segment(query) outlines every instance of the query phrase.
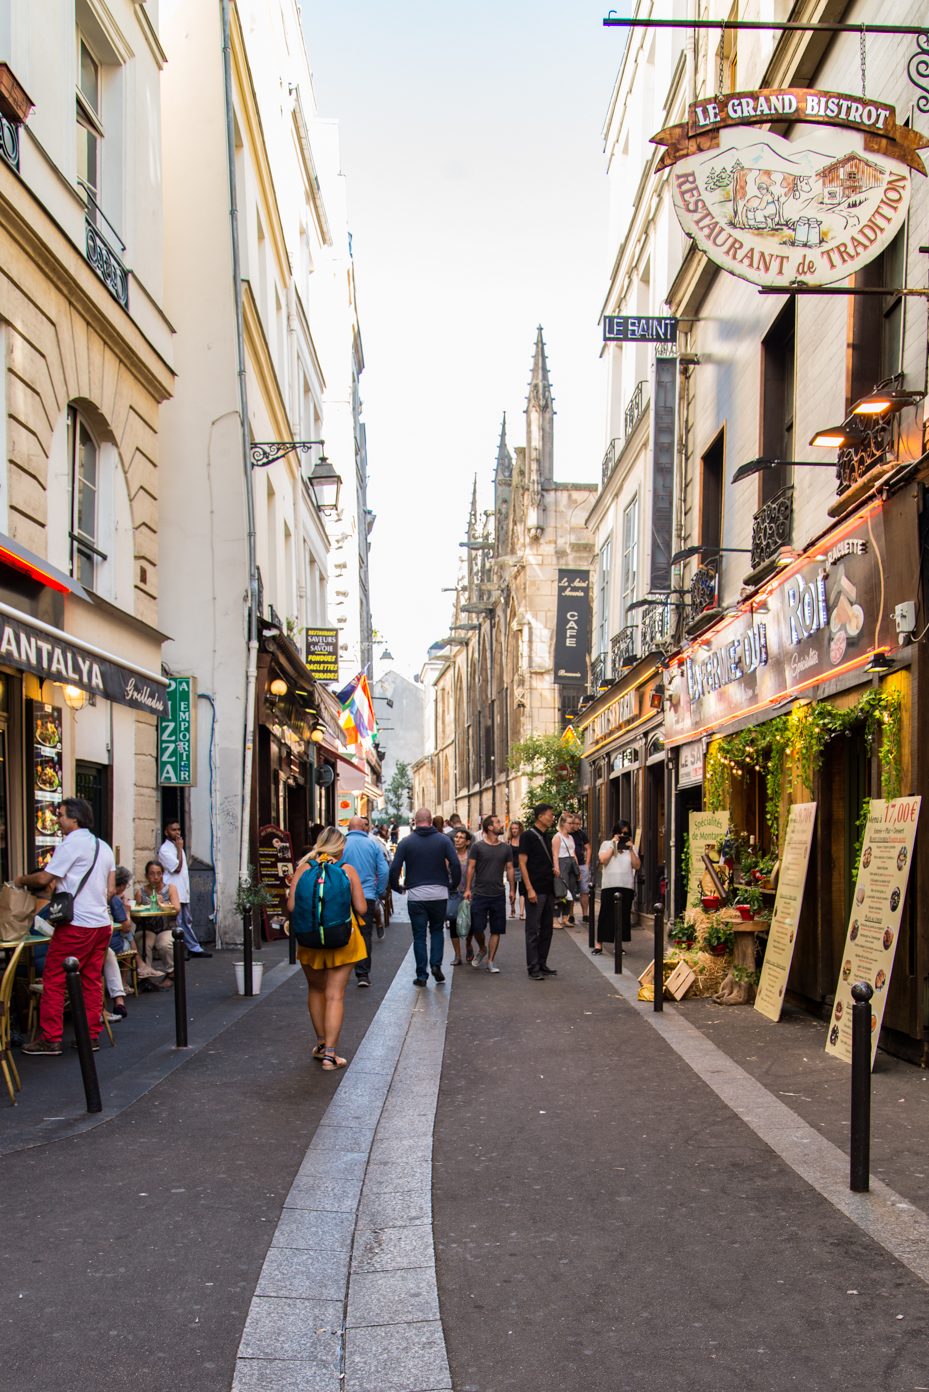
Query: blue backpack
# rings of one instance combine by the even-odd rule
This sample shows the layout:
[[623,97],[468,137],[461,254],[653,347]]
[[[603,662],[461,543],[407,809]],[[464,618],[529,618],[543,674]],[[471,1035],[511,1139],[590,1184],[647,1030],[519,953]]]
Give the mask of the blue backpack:
[[343,948],[349,941],[353,930],[350,880],[344,870],[337,863],[313,861],[297,882],[291,924],[291,929],[298,944],[307,948]]

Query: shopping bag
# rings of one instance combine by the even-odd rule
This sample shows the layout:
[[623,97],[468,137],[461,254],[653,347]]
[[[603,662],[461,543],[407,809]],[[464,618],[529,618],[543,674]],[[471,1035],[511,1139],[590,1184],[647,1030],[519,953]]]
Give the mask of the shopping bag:
[[17,887],[10,882],[6,882],[0,890],[0,940],[7,942],[20,941],[28,935],[36,912],[36,901],[33,895],[26,890]]
[[471,908],[470,901],[464,900],[458,910],[457,917],[458,937],[465,937],[470,933],[471,921]]

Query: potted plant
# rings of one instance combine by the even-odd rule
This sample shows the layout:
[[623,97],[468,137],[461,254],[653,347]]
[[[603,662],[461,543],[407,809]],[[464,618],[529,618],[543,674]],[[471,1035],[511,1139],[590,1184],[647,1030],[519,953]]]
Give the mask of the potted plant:
[[704,895],[701,899],[701,903],[705,912],[714,912],[720,908],[720,898],[716,895]]
[[670,940],[675,946],[686,949],[692,946],[696,937],[696,930],[695,925],[686,923],[682,917],[673,923],[670,930]]
[[764,898],[759,888],[744,886],[739,889],[734,907],[738,909],[744,922],[749,921],[759,916],[764,907]]
[[718,918],[714,918],[706,932],[704,940],[704,949],[714,955],[723,955],[733,950],[734,940],[733,933],[730,927]]

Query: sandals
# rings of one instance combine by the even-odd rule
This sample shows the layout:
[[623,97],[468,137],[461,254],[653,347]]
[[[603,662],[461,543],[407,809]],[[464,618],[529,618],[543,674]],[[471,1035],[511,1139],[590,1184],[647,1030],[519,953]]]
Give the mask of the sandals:
[[460,958],[457,957],[451,960],[450,965],[454,967],[463,964]]
[[334,1049],[325,1049],[322,1056],[322,1067],[324,1071],[334,1071],[346,1066],[347,1060],[337,1056]]
[[324,1039],[318,1039],[317,1044],[312,1053],[311,1057],[318,1060],[322,1060],[325,1050],[325,1046]]

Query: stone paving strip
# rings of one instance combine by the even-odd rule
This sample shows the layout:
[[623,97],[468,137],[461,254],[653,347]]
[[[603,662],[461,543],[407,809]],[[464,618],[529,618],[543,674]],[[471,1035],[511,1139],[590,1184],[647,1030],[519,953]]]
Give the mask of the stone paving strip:
[[636,977],[626,973],[615,975],[612,955],[591,956],[585,930],[569,932],[576,944],[608,980],[620,996],[641,1015],[720,1098],[799,1175],[847,1217],[921,1279],[929,1283],[929,1217],[873,1176],[869,1194],[854,1194],[849,1189],[849,1159],[846,1153],[829,1141],[772,1094],[665,1001],[662,1012],[656,1013],[651,1002],[637,1001],[639,985]]
[[453,972],[449,971],[444,985],[413,988],[414,963],[411,947],[322,1120],[289,1193],[257,1285],[239,1347],[232,1392],[452,1392],[437,1294],[432,1224],[432,1141]]

